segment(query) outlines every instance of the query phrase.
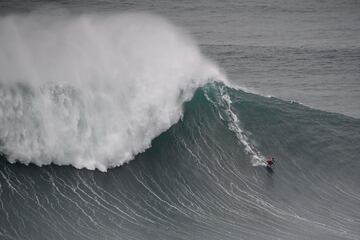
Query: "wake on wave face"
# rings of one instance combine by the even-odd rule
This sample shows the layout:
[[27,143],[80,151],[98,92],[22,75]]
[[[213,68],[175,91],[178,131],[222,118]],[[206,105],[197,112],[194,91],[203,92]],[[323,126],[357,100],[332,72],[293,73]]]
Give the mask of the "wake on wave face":
[[192,96],[194,89],[212,79],[222,78],[218,68],[203,56],[194,42],[188,35],[161,17],[142,13],[103,15],[67,15],[54,17],[36,14],[7,16],[0,19],[0,152],[5,153],[11,163],[17,160],[23,163],[70,165],[79,168],[98,169],[105,172],[107,168],[118,166],[130,160],[138,153],[143,151],[150,146],[152,139],[178,121],[182,113],[182,104]]

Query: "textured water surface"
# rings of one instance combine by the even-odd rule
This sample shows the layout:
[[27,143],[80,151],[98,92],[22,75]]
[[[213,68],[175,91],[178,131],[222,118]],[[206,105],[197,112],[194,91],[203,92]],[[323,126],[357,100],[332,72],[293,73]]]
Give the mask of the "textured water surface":
[[[360,104],[360,21],[358,1],[128,1],[0,1],[0,239],[260,239],[360,239]],[[276,158],[273,169],[265,168],[265,160],[270,154]]]

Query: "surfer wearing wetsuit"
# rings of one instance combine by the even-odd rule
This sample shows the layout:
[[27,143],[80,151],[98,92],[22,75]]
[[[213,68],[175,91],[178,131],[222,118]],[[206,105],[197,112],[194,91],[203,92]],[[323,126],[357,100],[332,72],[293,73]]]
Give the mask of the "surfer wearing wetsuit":
[[267,166],[270,167],[273,165],[274,161],[274,157],[271,157],[271,156],[265,161],[267,162]]

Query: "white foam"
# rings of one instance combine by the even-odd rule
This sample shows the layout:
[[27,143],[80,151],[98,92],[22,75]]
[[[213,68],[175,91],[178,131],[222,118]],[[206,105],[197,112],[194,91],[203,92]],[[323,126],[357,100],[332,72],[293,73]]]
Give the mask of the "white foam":
[[182,113],[182,103],[191,97],[195,88],[214,78],[222,78],[218,68],[203,56],[192,39],[181,30],[160,17],[142,13],[133,13],[103,16],[90,15],[74,16],[59,16],[53,17],[33,14],[20,16],[8,16],[0,19],[0,150],[7,155],[10,162],[18,160],[24,163],[70,165],[80,168],[97,169],[104,171],[108,168],[118,166],[130,160],[138,153],[143,151],[150,146],[152,139],[178,121]]

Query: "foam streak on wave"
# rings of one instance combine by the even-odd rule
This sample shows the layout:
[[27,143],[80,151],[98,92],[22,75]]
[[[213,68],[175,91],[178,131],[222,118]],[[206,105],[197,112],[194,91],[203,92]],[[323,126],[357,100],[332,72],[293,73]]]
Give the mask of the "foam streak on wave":
[[141,13],[102,16],[92,15],[51,17],[42,15],[8,16],[0,19],[0,151],[6,154],[11,162],[18,160],[24,163],[72,165],[78,168],[99,169],[103,171],[110,167],[118,166],[130,160],[138,153],[143,151],[150,146],[152,139],[175,123],[181,116],[183,102],[190,99],[195,89],[211,79],[221,77],[217,67],[204,57],[192,39],[179,29],[160,17]]
[[[265,158],[256,148],[251,142],[247,135],[242,129],[240,125],[240,121],[237,115],[233,112],[231,107],[232,101],[226,90],[224,86],[220,86],[218,96],[216,96],[216,101],[211,100],[208,94],[205,95],[209,101],[213,103],[213,105],[217,108],[219,112],[220,118],[226,121],[228,125],[229,130],[235,133],[238,140],[240,144],[241,144],[245,147],[245,151],[248,153],[251,158],[251,162],[253,166],[261,166],[259,165],[266,166]],[[217,88],[212,88],[215,89]]]

